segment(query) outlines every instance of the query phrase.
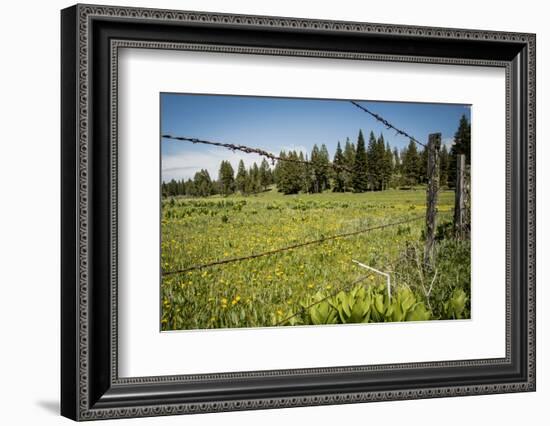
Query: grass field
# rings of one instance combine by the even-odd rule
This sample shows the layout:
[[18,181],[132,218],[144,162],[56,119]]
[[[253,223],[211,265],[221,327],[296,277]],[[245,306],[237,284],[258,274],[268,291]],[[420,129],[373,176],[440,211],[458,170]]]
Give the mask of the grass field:
[[[422,265],[424,219],[295,249],[273,255],[175,274],[163,275],[161,293],[163,330],[193,329],[381,321],[414,320],[469,317],[470,271],[470,247],[468,241],[456,241],[445,234],[445,226],[452,218],[454,192],[442,191],[439,197],[439,235],[433,267],[427,269]],[[272,250],[302,242],[425,215],[426,189],[420,188],[409,190],[391,190],[379,192],[282,195],[273,189],[257,195],[197,198],[167,198],[162,201],[162,272],[185,269],[195,265]],[[391,300],[387,297],[385,278],[352,264],[352,258],[380,270],[390,272],[393,296]]]

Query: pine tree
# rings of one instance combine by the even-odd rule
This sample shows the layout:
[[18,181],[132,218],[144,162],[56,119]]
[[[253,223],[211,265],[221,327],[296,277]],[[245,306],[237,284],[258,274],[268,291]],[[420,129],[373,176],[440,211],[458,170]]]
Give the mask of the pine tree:
[[365,143],[362,131],[360,129],[358,137],[357,146],[354,159],[352,180],[353,190],[355,192],[364,192],[368,190],[367,160],[367,156],[365,148]]
[[[393,154],[389,143],[387,143],[384,155],[384,175],[383,173],[384,180],[383,185],[383,189],[389,189],[391,183],[393,172]],[[383,141],[383,137],[381,135],[382,139]]]
[[279,158],[280,158],[275,165],[272,175],[273,177],[273,181],[278,187],[280,180],[283,166],[285,162],[284,161],[286,158],[286,153],[283,149],[279,154]]
[[234,171],[229,161],[223,160],[220,165],[219,172],[219,176],[218,178],[220,186],[220,190],[222,194],[226,196],[234,192],[235,186]]
[[257,193],[260,191],[261,187],[260,174],[258,166],[257,165],[255,161],[253,165],[250,169],[249,172],[249,192],[253,193]]
[[449,158],[449,154],[446,145],[443,145],[440,152],[440,186],[447,186],[448,184],[448,180]]
[[467,165],[470,165],[471,159],[471,127],[470,123],[464,114],[463,114],[459,122],[459,126],[454,136],[453,144],[450,150],[448,174],[448,185],[454,187],[456,183],[456,168],[458,155],[463,154],[466,156],[465,160]]
[[259,174],[260,184],[264,191],[268,189],[267,188],[271,183],[271,171],[268,163],[266,159],[264,158],[261,163],[259,171]]
[[186,192],[185,180],[183,179],[180,180],[180,184],[179,195],[180,195],[184,196]]
[[338,141],[333,163],[336,167],[334,169],[334,181],[333,192],[345,192],[345,178],[344,173],[340,167],[343,166],[345,161],[341,147],[340,142]]
[[320,152],[318,146],[314,143],[311,154],[311,163],[313,184],[312,187],[312,192],[317,193],[322,192],[322,168],[320,156]]
[[369,136],[369,140],[366,152],[368,171],[368,177],[369,187],[372,191],[376,189],[379,176],[379,164],[377,156],[377,140],[375,136],[373,131],[371,131]]
[[168,197],[169,196],[175,196],[176,194],[176,181],[173,179],[172,179],[166,184],[167,190]]
[[[350,142],[349,138],[346,138],[346,141],[343,154],[344,160],[344,164],[348,170],[352,170],[353,168],[355,156],[355,145]],[[352,173],[347,171],[344,172],[345,191],[350,191],[353,189],[352,180]]]
[[408,146],[404,152],[402,158],[402,171],[408,185],[414,185],[418,183],[419,173],[420,157],[415,143],[411,140]]
[[186,182],[186,196],[191,196],[189,197],[196,196],[196,193],[194,183],[191,179],[188,179]]
[[305,161],[302,168],[302,191],[306,193],[310,193],[314,192],[313,187],[314,184],[313,169],[310,162],[309,162],[307,154],[304,156],[302,152],[300,152],[300,159]]
[[394,173],[398,174],[399,173],[401,172],[401,161],[399,152],[397,148],[395,147],[393,151],[393,167]]
[[279,191],[285,194],[297,194],[302,188],[303,183],[302,179],[303,175],[303,171],[302,164],[298,163],[299,157],[296,151],[290,151],[286,157],[289,161],[285,161],[281,162],[280,170],[278,178],[277,187]]
[[195,173],[193,182],[195,190],[195,195],[198,196],[205,197],[213,194],[213,187],[211,179],[209,174],[206,169],[201,169],[200,171]]
[[246,194],[247,192],[248,174],[245,167],[243,160],[242,159],[239,161],[237,175],[235,181],[236,186],[237,190],[241,192],[242,194]]
[[327,190],[325,189],[330,189],[330,181],[332,172],[328,150],[325,144],[322,144],[320,149],[319,156],[320,175],[322,191]]
[[375,190],[379,191],[384,189],[385,177],[386,172],[385,169],[386,164],[385,159],[385,155],[386,153],[385,148],[385,144],[382,133],[378,139],[377,138],[376,145],[376,158],[378,171],[378,175]]

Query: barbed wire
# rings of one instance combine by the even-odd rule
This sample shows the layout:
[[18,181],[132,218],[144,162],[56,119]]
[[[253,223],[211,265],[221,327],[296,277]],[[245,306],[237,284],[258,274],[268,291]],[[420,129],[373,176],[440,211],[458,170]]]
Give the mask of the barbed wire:
[[[275,161],[282,161],[302,164],[314,167],[313,163],[309,161],[278,156],[263,149],[250,147],[243,145],[219,142],[201,139],[182,136],[176,136],[168,134],[163,134],[162,138],[181,141],[190,142],[194,144],[202,144],[223,147],[235,151],[240,151],[249,154],[253,153],[270,159],[273,165]],[[332,168],[350,173],[353,173],[353,170],[345,165],[329,162],[327,165]]]
[[400,225],[422,219],[425,219],[425,215],[415,216],[415,217],[391,223],[384,224],[362,229],[345,233],[333,235],[288,246],[268,251],[241,257],[229,258],[198,265],[191,266],[183,269],[171,271],[163,271],[161,275],[165,276],[186,273],[195,270],[203,269],[209,267],[221,265],[273,255],[278,253],[303,247],[310,245],[317,244],[336,239],[348,237],[375,230],[383,229],[388,227]]
[[391,129],[395,131],[399,134],[407,138],[417,144],[427,149],[429,148],[428,145],[421,142],[417,140],[417,139],[406,132],[396,127],[385,119],[379,115],[371,111],[367,108],[355,101],[351,100],[349,102],[358,108],[370,115],[378,121],[385,125],[387,129]]

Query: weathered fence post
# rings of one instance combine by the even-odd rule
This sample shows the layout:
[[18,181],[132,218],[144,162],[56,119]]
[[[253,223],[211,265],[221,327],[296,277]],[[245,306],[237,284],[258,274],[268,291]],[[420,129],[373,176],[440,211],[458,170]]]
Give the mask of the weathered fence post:
[[466,184],[466,170],[465,155],[461,154],[457,156],[457,167],[456,176],[455,195],[454,226],[455,236],[459,239],[464,239],[466,234],[467,219],[466,216]]
[[428,154],[427,175],[428,179],[427,192],[426,229],[426,236],[424,258],[424,264],[427,266],[431,261],[433,253],[433,247],[435,238],[436,224],[437,202],[439,187],[439,153],[441,142],[441,133],[429,134],[428,146],[427,144]]

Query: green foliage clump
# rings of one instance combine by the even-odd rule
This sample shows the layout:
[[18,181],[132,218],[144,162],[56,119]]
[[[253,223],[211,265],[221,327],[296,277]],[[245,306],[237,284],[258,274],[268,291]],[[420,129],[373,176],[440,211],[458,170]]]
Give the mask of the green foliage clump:
[[[408,288],[402,287],[390,298],[387,293],[386,285],[372,285],[368,286],[358,285],[348,291],[341,291],[334,295],[326,295],[321,292],[316,293],[311,299],[301,301],[302,310],[292,318],[292,325],[348,324],[353,323],[386,322],[415,321],[424,321],[432,319],[432,313],[418,297]],[[456,305],[457,310],[461,307]]]

